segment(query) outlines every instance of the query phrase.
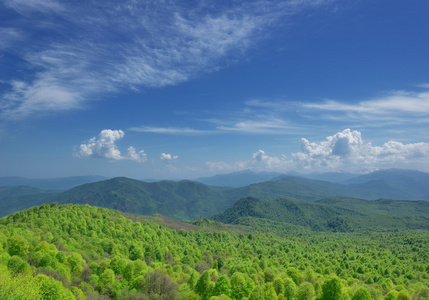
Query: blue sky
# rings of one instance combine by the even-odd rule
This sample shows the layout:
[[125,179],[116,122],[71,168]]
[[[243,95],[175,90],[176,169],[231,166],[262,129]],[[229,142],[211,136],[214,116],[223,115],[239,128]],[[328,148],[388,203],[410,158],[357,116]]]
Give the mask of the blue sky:
[[140,179],[189,178],[243,170],[289,172],[325,172],[329,171],[362,172],[383,168],[397,167],[429,171],[429,2],[425,0],[404,1],[390,0],[335,1],[331,0],[245,1],[84,1],[26,0],[0,0],[0,176],[59,177],[83,175],[126,176]]

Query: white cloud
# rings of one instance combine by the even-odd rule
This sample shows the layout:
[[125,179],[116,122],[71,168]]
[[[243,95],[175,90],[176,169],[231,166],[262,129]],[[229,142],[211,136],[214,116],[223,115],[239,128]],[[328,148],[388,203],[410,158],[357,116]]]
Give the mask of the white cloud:
[[332,136],[328,136],[325,141],[318,143],[310,142],[304,138],[301,141],[302,152],[292,154],[293,160],[298,166],[308,169],[355,169],[367,167],[377,167],[385,164],[404,163],[409,163],[421,160],[426,161],[429,156],[429,143],[415,143],[405,144],[395,141],[389,141],[385,143],[380,147],[364,142],[359,131],[353,131],[347,129]]
[[289,163],[286,159],[286,156],[284,155],[283,154],[281,158],[273,156],[275,157],[273,157],[266,154],[264,150],[259,150],[259,151],[253,154],[252,156],[253,160],[251,162],[251,166],[258,171],[278,171],[287,172],[289,167],[290,167]]
[[265,118],[267,119],[262,119],[258,121],[250,120],[246,120],[240,121],[236,123],[231,126],[218,126],[217,129],[221,131],[234,132],[248,133],[259,134],[277,134],[288,131],[294,127],[287,124],[287,122],[283,120],[270,117]]
[[35,81],[32,85],[29,85],[24,82],[18,81],[11,81],[12,91],[2,96],[4,100],[0,102],[1,115],[9,119],[21,119],[37,112],[58,111],[62,111],[81,108],[81,95],[77,92],[67,87],[58,85],[52,80],[45,78],[44,79]]
[[[25,0],[5,0],[6,10],[16,17],[13,28],[3,28],[1,32],[7,32],[7,47],[14,50],[12,54],[27,62],[26,77],[19,74],[12,74],[16,80],[24,83],[24,89],[17,91],[11,78],[9,91],[0,94],[0,116],[4,119],[21,119],[40,112],[50,113],[84,107],[86,102],[102,98],[104,93],[126,89],[138,90],[142,88],[159,87],[177,84],[188,80],[203,72],[215,71],[240,59],[243,53],[267,35],[262,34],[281,18],[315,4],[309,1],[286,1],[279,3],[268,1],[257,1],[235,2],[229,5],[201,3],[191,8],[185,4],[172,1],[105,1],[88,5],[85,1]],[[24,40],[33,47],[15,47]],[[317,1],[317,6],[331,1]]]
[[291,171],[306,172],[319,172],[336,171],[341,170],[350,172],[396,166],[403,166],[429,164],[429,143],[422,142],[405,144],[397,141],[389,141],[380,146],[373,146],[370,142],[366,142],[362,139],[361,132],[347,129],[335,134],[318,143],[311,142],[304,138],[301,141],[301,146],[302,152],[291,153],[291,159],[287,159],[286,155],[276,156],[271,156],[262,150],[253,153],[252,159],[231,163],[226,163],[222,161],[214,162],[207,162],[206,164],[210,171],[223,172],[230,172],[248,169],[256,171],[268,171],[287,172]]
[[130,160],[138,162],[147,162],[147,157],[143,150],[137,152],[134,147],[128,147],[128,156],[122,156],[120,151],[117,147],[115,143],[118,140],[123,138],[125,134],[122,130],[115,130],[105,129],[100,132],[98,138],[94,137],[89,140],[87,144],[81,144],[78,151],[72,155],[79,158],[103,158],[113,160]]
[[264,150],[259,150],[252,155],[252,158],[246,161],[241,161],[230,164],[226,163],[222,161],[214,162],[207,162],[206,164],[210,171],[223,172],[231,172],[245,170],[249,169],[256,171],[271,171],[286,172],[290,170],[291,166],[291,162],[286,160],[286,156],[282,155],[280,158],[275,156],[270,156],[266,154]]
[[202,134],[213,133],[212,131],[208,131],[200,130],[189,128],[165,127],[157,127],[144,126],[140,127],[134,127],[127,129],[130,131],[146,133],[146,132],[150,133],[167,134],[175,134],[182,135]]
[[168,163],[176,161],[178,158],[178,156],[174,156],[170,154],[162,153],[161,152],[160,158],[162,161],[168,164]]
[[0,49],[1,49],[5,50],[19,42],[25,39],[25,36],[24,36],[22,31],[14,28],[6,27],[0,27]]
[[29,14],[34,12],[49,13],[54,12],[58,13],[64,10],[63,6],[60,2],[53,0],[5,0],[5,4],[15,10],[21,14]]
[[386,117],[397,118],[414,116],[413,121],[417,120],[414,118],[427,117],[429,110],[429,90],[422,91],[424,92],[402,91],[394,91],[385,96],[375,99],[360,102],[356,104],[347,103],[331,100],[329,100],[321,104],[303,104],[303,107],[313,109],[327,111],[340,111],[348,113],[347,117],[353,115],[358,119],[364,117],[368,119],[377,119],[381,117],[386,118]]
[[137,152],[136,151],[134,148],[135,147],[130,146],[128,149],[128,154],[126,158],[124,159],[129,159],[138,162],[146,162],[147,160],[147,154],[144,153],[144,150],[141,150]]

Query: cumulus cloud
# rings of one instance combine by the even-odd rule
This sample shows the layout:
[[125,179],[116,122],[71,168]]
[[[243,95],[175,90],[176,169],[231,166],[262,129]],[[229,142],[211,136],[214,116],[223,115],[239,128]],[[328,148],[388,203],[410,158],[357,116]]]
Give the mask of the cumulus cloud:
[[290,168],[290,161],[286,161],[286,155],[282,155],[280,158],[276,156],[270,156],[266,154],[264,150],[260,150],[255,152],[249,160],[236,162],[232,164],[229,164],[222,161],[214,162],[207,162],[206,164],[210,171],[225,172],[231,172],[245,170],[249,169],[255,171],[270,171],[287,172]]
[[118,140],[123,138],[125,134],[122,130],[117,130],[103,129],[97,137],[93,137],[85,144],[81,144],[78,151],[73,154],[75,157],[82,158],[103,158],[113,160],[130,160],[138,162],[143,162],[147,161],[147,156],[142,149],[137,152],[134,147],[130,146],[128,149],[128,153],[127,156],[122,156],[120,151],[117,147],[115,143]]
[[281,158],[274,156],[270,156],[266,154],[264,150],[259,150],[259,151],[253,154],[252,156],[253,160],[252,159],[251,163],[255,169],[262,171],[263,170],[268,170],[272,171],[277,170],[281,170],[286,171],[286,170],[288,163],[286,160],[286,155],[282,154]]
[[178,156],[174,156],[170,154],[162,153],[161,152],[160,158],[163,162],[167,163],[167,164],[174,161],[178,159]]
[[302,152],[293,153],[292,156],[294,162],[300,167],[310,169],[328,169],[357,167],[370,166],[377,166],[390,163],[411,162],[429,157],[429,143],[413,143],[405,144],[395,141],[389,141],[380,146],[373,146],[370,142],[366,143],[362,140],[361,132],[347,129],[341,131],[332,136],[328,136],[325,141],[318,143],[311,142],[304,138],[301,141],[301,146]]
[[249,169],[256,171],[268,171],[287,172],[291,171],[306,172],[324,172],[338,170],[353,172],[379,168],[422,163],[428,164],[429,150],[429,143],[410,143],[406,144],[396,141],[388,141],[380,146],[374,146],[369,142],[365,142],[362,138],[361,132],[346,129],[331,136],[326,137],[325,141],[317,142],[311,142],[305,138],[301,138],[301,152],[292,153],[290,160],[283,154],[279,156],[271,156],[262,150],[253,153],[251,159],[232,163],[227,163],[222,161],[214,162],[207,162],[206,164],[210,171],[223,172],[231,172]]

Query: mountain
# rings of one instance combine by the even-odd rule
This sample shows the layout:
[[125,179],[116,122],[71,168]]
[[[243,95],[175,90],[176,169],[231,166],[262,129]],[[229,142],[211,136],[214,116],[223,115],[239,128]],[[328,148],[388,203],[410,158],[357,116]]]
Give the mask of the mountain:
[[[263,231],[270,231],[263,225],[268,220],[278,224],[301,226],[319,231],[335,231],[346,232],[367,230],[373,228],[384,229],[429,229],[429,201],[402,201],[383,199],[375,201],[338,197],[329,197],[316,202],[309,202],[286,198],[279,198],[272,200],[263,200],[252,197],[246,197],[236,202],[233,206],[222,213],[210,218],[216,221],[229,224],[248,225]],[[268,225],[273,226],[272,222]]]
[[314,180],[298,176],[282,175],[279,179],[250,185],[245,187],[235,189],[227,192],[234,195],[236,199],[238,199],[250,196],[268,200],[280,197],[285,197],[308,201],[315,201],[328,196],[345,196],[373,200],[384,197],[384,194],[379,192],[368,189],[364,187],[359,187],[359,188],[342,184],[318,180]]
[[333,218],[338,218],[338,216],[353,216],[358,214],[358,212],[326,204],[322,204],[314,203],[287,198],[279,198],[272,200],[262,200],[252,197],[246,197],[236,202],[233,206],[222,213],[213,217],[213,220],[229,224],[234,223],[241,218],[245,217],[249,217],[265,219],[296,225],[308,227],[318,230],[327,230],[329,221]]
[[292,173],[288,173],[288,175],[292,175],[297,176],[308,178],[308,179],[319,180],[338,183],[342,183],[348,180],[350,180],[360,175],[357,175],[359,174],[340,172],[332,172],[318,173],[304,174],[296,172]]
[[0,218],[13,213],[30,207],[53,202],[53,198],[59,193],[55,191],[46,191],[38,189],[33,187],[27,186],[6,186],[4,187],[0,187]]
[[216,186],[241,187],[256,183],[272,180],[272,179],[281,175],[281,173],[273,172],[254,172],[250,170],[244,170],[242,171],[225,174],[216,175],[211,177],[204,177],[195,179],[195,181],[203,183],[207,185]]
[[76,176],[72,177],[58,178],[36,179],[19,177],[0,177],[0,186],[30,186],[35,187],[39,189],[46,190],[67,190],[76,186],[88,183],[96,182],[102,180],[106,180],[108,177],[98,176]]
[[374,200],[381,198],[387,198],[399,200],[429,200],[429,174],[416,171],[402,173],[403,169],[398,171],[383,171],[357,177],[355,182],[351,180],[344,183],[339,183],[310,179],[298,176],[282,175],[275,180],[255,184],[240,188],[235,192],[241,198],[248,196],[252,196],[263,199],[273,199],[279,197],[288,197],[302,200],[315,201],[328,196],[340,196]]
[[385,198],[415,200],[429,200],[429,173],[422,172],[414,170],[408,170],[391,168],[393,169],[380,170],[353,178],[344,182],[353,188],[371,190],[375,192],[383,194]]
[[226,207],[230,207],[235,201],[231,202],[230,198],[225,198],[221,188],[211,188],[201,183],[186,180],[177,182],[171,181],[164,181],[149,183],[123,177],[119,177],[108,180],[82,185],[69,190],[58,195],[54,200],[59,203],[87,204],[119,210],[124,212],[151,215],[157,213],[179,220],[187,220],[194,219],[200,216],[209,216],[223,211]]
[[[348,184],[344,184],[288,175],[277,176],[277,180],[272,180],[256,183],[242,187],[229,187],[209,186],[202,183],[188,180],[176,181],[159,181],[150,183],[122,177],[80,185],[57,195],[50,192],[42,192],[34,188],[27,187],[17,191],[2,191],[5,196],[7,192],[9,198],[4,200],[0,216],[36,205],[53,202],[66,203],[88,204],[120,210],[126,212],[151,215],[157,213],[180,220],[190,220],[199,217],[206,217],[220,213],[232,206],[237,200],[251,196],[259,199],[270,200],[282,197],[314,202],[329,197],[337,196],[373,200],[384,198],[400,200],[421,200],[428,199],[429,191],[427,191],[426,173],[402,170],[391,170],[360,176]],[[247,173],[250,177],[256,174]]]

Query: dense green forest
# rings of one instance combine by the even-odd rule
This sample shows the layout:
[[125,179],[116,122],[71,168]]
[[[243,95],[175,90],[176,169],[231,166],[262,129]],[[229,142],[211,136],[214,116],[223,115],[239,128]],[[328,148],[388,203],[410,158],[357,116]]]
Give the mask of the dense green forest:
[[255,231],[248,227],[233,227],[205,219],[198,219],[194,225],[180,222],[157,215],[150,217],[125,214],[113,210],[85,205],[60,205],[54,203],[22,211],[0,219],[0,299],[298,299],[398,299],[429,299],[429,233],[425,231],[407,230],[385,230],[361,232],[321,232],[291,224],[283,236]]
[[253,220],[252,227],[261,230],[261,225],[267,224],[265,231],[280,233],[273,228],[271,223],[267,223],[268,220],[282,223],[286,227],[293,225],[309,228],[316,231],[323,231],[346,232],[391,229],[429,229],[429,201],[405,201],[382,199],[372,201],[336,196],[338,197],[329,197],[313,202],[302,201],[288,198],[279,198],[272,200],[263,200],[252,197],[247,197],[239,200],[233,206],[222,213],[211,217],[214,220],[229,224],[248,225],[249,220]]

